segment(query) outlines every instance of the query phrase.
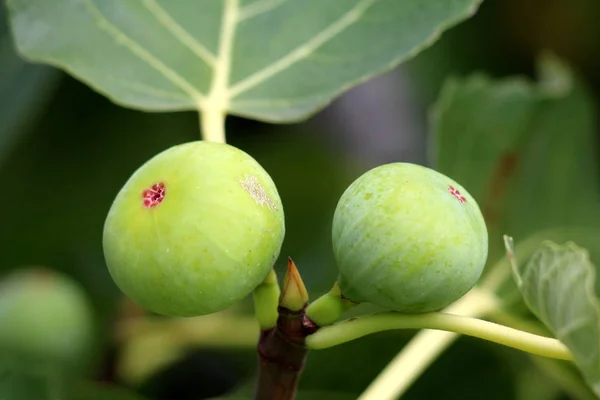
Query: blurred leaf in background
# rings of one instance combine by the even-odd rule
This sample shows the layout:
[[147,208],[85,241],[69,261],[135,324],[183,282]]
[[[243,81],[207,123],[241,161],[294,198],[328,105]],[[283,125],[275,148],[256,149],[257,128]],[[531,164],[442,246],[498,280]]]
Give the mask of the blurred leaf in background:
[[18,142],[20,136],[27,132],[36,116],[43,112],[47,103],[51,98],[61,75],[59,71],[47,66],[30,64],[21,58],[16,52],[12,37],[9,32],[4,6],[0,8],[0,169],[4,164],[4,160]]
[[432,157],[436,168],[465,185],[478,202],[486,220],[490,234],[490,261],[494,262],[503,255],[502,235],[508,231],[518,240],[551,228],[574,227],[600,228],[600,196],[595,132],[596,128],[593,104],[589,94],[566,67],[553,57],[547,56],[540,60],[541,82],[537,84],[523,78],[508,78],[496,81],[481,74],[462,79],[451,78],[444,87],[432,115]]

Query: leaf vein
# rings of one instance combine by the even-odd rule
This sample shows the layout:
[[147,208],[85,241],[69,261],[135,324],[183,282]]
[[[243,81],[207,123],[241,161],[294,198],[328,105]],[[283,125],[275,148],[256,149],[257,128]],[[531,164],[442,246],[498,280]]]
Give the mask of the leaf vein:
[[249,76],[230,88],[229,93],[230,99],[258,85],[269,78],[289,68],[312,52],[358,21],[363,14],[378,0],[362,0],[350,10],[326,28],[319,32],[314,37],[304,44],[296,48],[289,53],[270,65]]
[[216,58],[209,50],[186,30],[155,0],[143,0],[143,4],[162,26],[163,26],[177,39],[185,46],[189,48],[193,53],[210,66],[215,66]]
[[593,324],[592,318],[588,316],[584,316],[572,319],[566,323],[564,323],[561,327],[556,330],[556,336],[562,340],[573,334],[577,330],[581,329]]
[[193,85],[165,64],[137,42],[129,37],[116,26],[109,21],[96,5],[93,0],[80,0],[90,14],[96,21],[99,29],[103,30],[117,42],[121,44],[133,54],[146,63],[187,94],[197,103],[200,104],[204,101],[204,95],[197,90]]
[[242,8],[241,8],[238,15],[237,21],[239,22],[253,18],[257,16],[266,12],[271,11],[287,1],[288,0],[259,0]]
[[180,93],[173,92],[153,87],[139,82],[131,81],[127,81],[119,79],[115,79],[111,77],[110,79],[123,86],[124,87],[129,88],[138,92],[156,97],[159,97],[164,99],[181,100],[187,100],[189,98]]

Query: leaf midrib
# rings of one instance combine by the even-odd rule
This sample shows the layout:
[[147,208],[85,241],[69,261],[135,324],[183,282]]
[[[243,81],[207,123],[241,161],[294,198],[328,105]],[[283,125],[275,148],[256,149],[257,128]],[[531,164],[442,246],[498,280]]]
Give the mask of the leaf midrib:
[[227,110],[232,100],[241,94],[259,85],[270,78],[286,70],[311,54],[317,49],[358,21],[363,14],[379,0],[361,0],[355,6],[304,43],[269,65],[257,71],[230,87],[229,82],[231,71],[232,56],[236,30],[239,23],[270,11],[286,2],[287,0],[264,3],[253,3],[243,8],[239,8],[239,0],[224,0],[222,20],[219,36],[218,54],[214,54],[203,44],[178,23],[156,0],[142,0],[142,4],[157,21],[182,44],[192,51],[198,58],[212,68],[212,77],[208,94],[203,93],[194,85],[166,64],[142,45],[130,37],[108,19],[97,6],[94,0],[80,0],[88,12],[96,21],[98,28],[104,31],[116,41],[121,44],[137,57],[159,73],[190,97],[198,110],[211,109]]

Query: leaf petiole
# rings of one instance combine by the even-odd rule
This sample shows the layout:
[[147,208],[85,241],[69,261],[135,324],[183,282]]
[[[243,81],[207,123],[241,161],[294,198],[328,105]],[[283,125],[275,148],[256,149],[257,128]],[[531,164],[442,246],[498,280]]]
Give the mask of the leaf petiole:
[[201,136],[203,140],[220,143],[226,143],[225,124],[226,112],[215,107],[204,107],[200,113],[200,120]]

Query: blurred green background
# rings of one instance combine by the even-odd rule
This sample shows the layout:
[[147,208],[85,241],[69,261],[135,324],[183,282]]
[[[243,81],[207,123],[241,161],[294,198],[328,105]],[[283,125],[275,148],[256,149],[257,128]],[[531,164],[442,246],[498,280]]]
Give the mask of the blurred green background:
[[[294,257],[313,298],[327,290],[337,276],[330,246],[330,223],[338,197],[353,180],[372,166],[394,161],[407,161],[436,166],[466,186],[484,205],[493,240],[503,233],[515,234],[518,240],[543,229],[566,225],[599,227],[596,104],[600,89],[600,2],[593,0],[485,0],[476,16],[445,33],[436,44],[395,70],[351,90],[305,123],[272,125],[232,117],[227,120],[228,141],[255,157],[274,178],[285,206],[287,235],[277,267],[281,272],[288,256]],[[152,400],[201,399],[224,395],[251,385],[256,363],[250,300],[224,313],[191,321],[196,337],[169,319],[145,328],[128,328],[127,322],[143,321],[144,313],[125,300],[111,280],[103,261],[101,236],[104,219],[113,198],[131,173],[146,160],[168,147],[200,138],[196,113],[151,114],[120,108],[69,76],[53,68],[25,63],[15,53],[4,14],[0,14],[0,246],[2,275],[29,266],[44,266],[70,276],[82,286],[94,312],[94,344],[83,374],[98,386],[82,389],[81,399],[121,397],[107,389],[119,383],[132,392],[121,396],[133,399],[133,392]],[[551,376],[524,354],[480,341],[463,337],[418,380],[403,399],[570,399]],[[304,398],[356,398],[415,332],[382,333],[331,349],[311,353],[300,385]],[[575,71],[574,90],[558,100],[554,94],[539,100],[536,65],[543,51],[552,51]],[[510,171],[512,148],[517,147],[518,173],[509,195],[497,193],[487,202],[483,188],[504,179],[487,166],[500,164]],[[463,119],[429,118],[443,86]],[[213,324],[240,335],[219,339],[216,334],[201,335]],[[490,262],[500,258],[502,242],[492,243]],[[593,253],[600,250],[600,243],[590,240],[583,244]],[[507,139],[492,149],[489,133]],[[238,314],[248,317],[238,329],[232,329]],[[437,150],[430,151],[434,131],[440,138]],[[474,73],[485,73],[481,81],[463,80]],[[458,77],[455,87],[443,85],[450,76]],[[506,77],[524,79],[514,89]]]

